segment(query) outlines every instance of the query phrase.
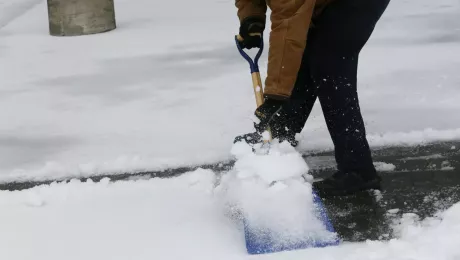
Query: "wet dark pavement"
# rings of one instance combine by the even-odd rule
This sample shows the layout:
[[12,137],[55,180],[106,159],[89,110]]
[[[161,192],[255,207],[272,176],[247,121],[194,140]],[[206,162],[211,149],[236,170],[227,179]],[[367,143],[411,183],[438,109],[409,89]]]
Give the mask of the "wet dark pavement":
[[[323,199],[325,205],[336,230],[344,241],[363,241],[367,239],[376,240],[388,239],[396,236],[392,231],[391,226],[400,219],[404,213],[414,213],[421,219],[434,216],[438,211],[446,209],[460,201],[460,142],[447,142],[414,147],[402,147],[388,148],[373,152],[375,161],[389,165],[388,170],[382,169],[380,173],[383,179],[382,190],[378,192],[366,192],[352,196]],[[318,179],[334,173],[332,153],[325,153],[307,156],[307,161],[321,161],[323,167],[313,170],[312,174]]]

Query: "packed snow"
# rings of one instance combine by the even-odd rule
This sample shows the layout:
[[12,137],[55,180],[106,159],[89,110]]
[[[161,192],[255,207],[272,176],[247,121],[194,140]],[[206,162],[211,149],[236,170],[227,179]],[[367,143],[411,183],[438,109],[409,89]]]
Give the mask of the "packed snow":
[[269,230],[274,243],[274,248],[279,248],[291,245],[301,241],[313,241],[332,242],[337,239],[337,234],[328,231],[319,214],[318,206],[314,204],[313,193],[311,183],[313,177],[307,174],[308,167],[301,155],[286,142],[280,144],[274,141],[268,151],[262,147],[262,154],[257,151],[260,147],[255,147],[253,152],[253,147],[246,144],[240,143],[234,145],[232,152],[236,159],[235,165],[231,171],[224,173],[217,190],[224,203],[229,206],[236,215],[245,220],[250,227],[258,233],[263,234]]
[[[51,37],[48,32],[46,0],[0,0],[0,118],[0,181],[50,179],[147,170],[158,170],[183,166],[207,164],[229,159],[233,139],[237,135],[252,131],[255,102],[251,79],[246,61],[240,57],[233,40],[238,28],[234,1],[190,1],[157,3],[149,0],[115,0],[117,29],[107,33],[78,37]],[[459,3],[455,0],[409,0],[405,1],[392,1],[361,56],[359,71],[359,90],[361,105],[367,128],[369,141],[372,146],[411,145],[431,141],[460,139],[459,91],[460,45]],[[318,103],[304,130],[299,136],[299,151],[330,149],[332,144]],[[261,58],[262,79],[266,73],[267,49]]]

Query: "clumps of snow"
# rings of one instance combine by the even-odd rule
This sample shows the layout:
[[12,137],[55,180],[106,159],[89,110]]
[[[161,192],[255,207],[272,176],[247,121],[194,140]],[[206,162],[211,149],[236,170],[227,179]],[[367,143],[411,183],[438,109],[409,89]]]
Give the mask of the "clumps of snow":
[[441,170],[444,171],[449,171],[454,170],[454,167],[452,167],[449,161],[443,161],[441,165]]
[[387,172],[394,171],[396,167],[394,164],[382,162],[374,162],[374,165],[377,171]]
[[232,153],[236,158],[234,168],[222,177],[220,185],[216,190],[221,197],[229,207],[240,219],[244,219],[252,230],[260,230],[261,234],[269,229],[275,239],[274,243],[291,243],[308,238],[325,241],[331,241],[336,239],[336,234],[327,231],[325,225],[318,218],[317,207],[314,203],[311,184],[312,176],[307,174],[309,168],[302,156],[291,146],[287,143],[280,143],[273,141],[267,154],[253,152],[252,147],[244,143],[238,143],[233,146]]
[[396,209],[391,209],[387,211],[389,214],[397,214],[399,211],[399,209],[395,208]]
[[434,191],[424,196],[423,201],[423,203],[428,203],[432,205],[432,207],[438,211],[442,211],[445,210],[451,206],[453,202],[458,201],[457,196],[450,197],[452,196],[447,197],[441,196],[444,192],[442,189],[438,191]]
[[458,241],[460,241],[460,203],[457,203],[447,210],[430,217],[423,220],[415,213],[406,213],[398,220],[394,222],[393,233],[398,238],[392,239],[388,242],[376,241],[367,241],[364,246],[358,248],[353,255],[348,255],[346,259],[444,259],[458,259],[459,254],[458,245]]
[[[431,229],[435,229],[444,222],[453,222],[448,219],[454,216],[460,216],[460,211],[458,211],[460,208],[460,203],[454,205],[450,208],[445,211],[440,211],[432,216],[426,218],[422,220],[416,213],[404,213],[399,220],[394,220],[393,229],[394,234],[402,240],[413,238],[419,236],[421,232],[425,232]],[[460,227],[457,223],[456,228],[460,228]],[[456,211],[454,208],[458,208]]]
[[309,168],[307,164],[300,153],[299,153],[290,145],[286,142],[280,143],[273,141],[268,149],[268,154],[262,154],[254,153],[251,146],[243,142],[236,143],[232,148],[231,153],[236,159],[234,167],[234,173],[241,179],[246,179],[254,177],[261,179],[267,183],[271,183],[275,181],[283,180],[302,177],[302,175],[307,175]]
[[412,160],[424,160],[439,159],[446,158],[443,155],[438,153],[439,154],[435,154],[423,156],[411,157],[407,157],[399,160],[409,161]]
[[400,219],[396,219],[394,220],[393,229],[394,234],[398,237],[402,237],[405,235],[411,234],[411,232],[412,228],[417,226],[420,222],[420,218],[417,214],[413,213],[404,213]]
[[383,198],[383,196],[380,190],[373,190],[373,193],[375,198],[377,202],[381,201]]

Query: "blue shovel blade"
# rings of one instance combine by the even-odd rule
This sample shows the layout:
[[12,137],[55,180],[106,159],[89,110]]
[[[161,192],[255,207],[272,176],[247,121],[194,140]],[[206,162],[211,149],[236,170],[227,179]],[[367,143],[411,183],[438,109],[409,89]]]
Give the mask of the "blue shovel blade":
[[[268,229],[262,230],[253,227],[246,221],[244,221],[244,228],[247,252],[250,254],[262,254],[296,250],[300,249],[324,247],[338,245],[340,241],[339,238],[330,239],[324,238],[324,240],[307,237],[303,239],[294,241],[286,241],[282,243],[277,242],[273,239],[274,237]],[[315,204],[318,211],[316,215],[323,224],[328,232],[335,233],[335,231],[328,217],[325,209],[319,196],[313,191],[314,204]]]

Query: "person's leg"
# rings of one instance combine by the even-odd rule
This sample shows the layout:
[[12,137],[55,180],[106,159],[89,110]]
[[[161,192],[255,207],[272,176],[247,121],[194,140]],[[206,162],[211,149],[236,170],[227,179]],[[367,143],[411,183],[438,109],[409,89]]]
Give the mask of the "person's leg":
[[326,8],[316,22],[316,35],[310,39],[308,49],[310,73],[315,86],[319,89],[318,95],[324,114],[329,132],[334,143],[338,172],[330,179],[316,184],[316,188],[333,193],[346,193],[369,188],[378,188],[377,175],[371,157],[371,152],[366,137],[366,131],[360,109],[357,91],[357,74],[359,53],[370,37],[377,22],[387,7],[389,0],[342,0],[334,2]]

